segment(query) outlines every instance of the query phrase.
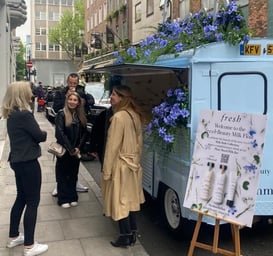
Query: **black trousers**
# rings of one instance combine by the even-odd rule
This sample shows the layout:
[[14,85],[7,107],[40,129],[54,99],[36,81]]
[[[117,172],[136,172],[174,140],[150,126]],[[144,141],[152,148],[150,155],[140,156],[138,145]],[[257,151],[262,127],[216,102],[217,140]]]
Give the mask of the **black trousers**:
[[128,217],[121,219],[117,222],[119,223],[120,235],[129,235],[133,233],[131,232],[136,232],[137,230],[136,216],[136,212],[129,212],[129,213]]
[[78,195],[76,189],[76,185],[78,177],[79,168],[80,160],[74,156],[70,156],[68,152],[66,152],[64,156],[60,158],[57,158],[55,169],[56,179],[57,183],[58,199],[58,204],[60,205],[66,203],[77,202],[78,200]]
[[15,171],[15,175],[17,191],[17,196],[13,206],[11,210],[10,217],[10,224],[9,237],[15,237],[19,235],[19,226],[21,217],[24,209],[25,209],[24,217],[23,221],[24,231],[24,245],[27,246],[34,244],[34,235],[37,217],[37,211],[39,204],[40,200],[41,180],[41,170],[40,165],[37,159],[31,161],[16,163],[10,163],[11,168]]

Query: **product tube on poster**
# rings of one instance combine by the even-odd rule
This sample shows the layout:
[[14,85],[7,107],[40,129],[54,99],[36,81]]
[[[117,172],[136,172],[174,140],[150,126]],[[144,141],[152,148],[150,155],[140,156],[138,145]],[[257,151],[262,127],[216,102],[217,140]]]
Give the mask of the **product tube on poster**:
[[225,172],[227,168],[228,167],[224,165],[220,165],[221,173],[220,173],[216,176],[215,185],[213,192],[213,202],[216,204],[222,204],[224,196],[224,191],[226,179],[226,175]]
[[234,199],[237,183],[238,177],[236,172],[237,171],[231,173],[231,175],[230,180],[228,186],[227,192],[227,196],[226,205],[230,207],[233,207],[234,203]]
[[213,174],[214,163],[208,162],[209,169],[208,170],[205,175],[201,188],[200,198],[203,200],[204,200],[208,201],[210,197],[211,183],[212,178]]

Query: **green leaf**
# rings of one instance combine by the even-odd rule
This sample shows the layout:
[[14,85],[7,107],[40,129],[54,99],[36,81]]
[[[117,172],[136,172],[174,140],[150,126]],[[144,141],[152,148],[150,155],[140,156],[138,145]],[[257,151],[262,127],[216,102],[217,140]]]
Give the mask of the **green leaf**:
[[250,188],[248,187],[250,183],[248,182],[250,181],[244,181],[243,184],[243,188],[244,190],[248,190]]

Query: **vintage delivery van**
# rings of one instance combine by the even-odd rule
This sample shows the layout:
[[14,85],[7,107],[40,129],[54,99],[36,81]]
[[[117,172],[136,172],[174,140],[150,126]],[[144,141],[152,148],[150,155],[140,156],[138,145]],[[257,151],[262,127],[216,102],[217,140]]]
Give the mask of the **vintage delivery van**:
[[144,148],[143,161],[144,174],[143,179],[143,188],[154,198],[159,200],[168,224],[172,230],[183,228],[183,218],[196,219],[196,214],[183,207],[183,202],[188,179],[200,110],[207,109],[250,113],[267,115],[268,120],[266,134],[263,158],[255,211],[256,216],[273,216],[273,78],[273,39],[264,38],[250,39],[249,44],[233,46],[225,43],[213,43],[194,49],[182,52],[176,58],[172,55],[161,56],[154,64],[124,64],[107,66],[94,69],[94,72],[107,72],[112,76],[121,78],[121,83],[131,87],[138,100],[145,109],[149,111],[163,100],[168,89],[182,85],[188,88],[190,109],[190,116],[187,126],[187,136],[183,135],[177,137],[175,151],[165,155],[161,148],[151,147],[151,141],[144,131],[145,144]]

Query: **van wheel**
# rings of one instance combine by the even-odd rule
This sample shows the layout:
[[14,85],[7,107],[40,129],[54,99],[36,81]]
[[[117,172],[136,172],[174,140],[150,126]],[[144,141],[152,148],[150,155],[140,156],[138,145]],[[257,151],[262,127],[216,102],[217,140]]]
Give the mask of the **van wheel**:
[[182,227],[182,220],[180,208],[179,199],[176,192],[170,188],[166,188],[164,192],[163,203],[164,213],[167,224],[169,228],[173,231],[179,231]]

